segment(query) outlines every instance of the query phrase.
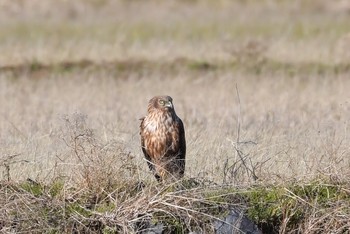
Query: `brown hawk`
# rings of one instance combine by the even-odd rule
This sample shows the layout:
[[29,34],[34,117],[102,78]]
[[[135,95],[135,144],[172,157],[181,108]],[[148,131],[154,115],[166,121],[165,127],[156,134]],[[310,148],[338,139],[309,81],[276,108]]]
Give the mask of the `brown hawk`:
[[140,130],[142,151],[147,161],[149,167],[158,181],[162,181],[170,178],[175,179],[179,179],[184,176],[185,164],[186,147],[184,126],[180,118],[176,115],[171,96],[155,96],[148,102],[148,113],[145,117],[141,118]]

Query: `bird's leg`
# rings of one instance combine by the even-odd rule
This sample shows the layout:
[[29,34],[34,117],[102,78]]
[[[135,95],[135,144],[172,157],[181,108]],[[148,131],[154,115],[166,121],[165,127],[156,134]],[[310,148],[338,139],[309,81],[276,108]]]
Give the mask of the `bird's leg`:
[[157,174],[154,175],[156,179],[158,182],[162,182],[162,180],[161,176],[160,176]]

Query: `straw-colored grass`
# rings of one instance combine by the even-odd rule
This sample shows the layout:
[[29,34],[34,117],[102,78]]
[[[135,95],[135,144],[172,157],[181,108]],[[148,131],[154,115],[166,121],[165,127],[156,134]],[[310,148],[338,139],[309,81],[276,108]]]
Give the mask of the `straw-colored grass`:
[[[340,7],[327,1],[208,1],[127,2],[123,1],[58,1],[54,3],[39,1],[5,1],[0,6],[0,179],[0,230],[5,232],[37,232],[58,233],[83,232],[124,233],[135,232],[151,222],[166,224],[166,233],[213,232],[213,220],[224,217],[229,207],[241,210],[267,233],[342,233],[349,230],[349,189],[350,141],[348,132],[350,111],[349,101],[350,73],[349,35],[350,21],[346,6]],[[159,93],[173,96],[176,112],[184,122],[188,147],[185,179],[174,184],[157,184],[148,169],[142,154],[139,141],[139,118],[145,115],[148,100]]]

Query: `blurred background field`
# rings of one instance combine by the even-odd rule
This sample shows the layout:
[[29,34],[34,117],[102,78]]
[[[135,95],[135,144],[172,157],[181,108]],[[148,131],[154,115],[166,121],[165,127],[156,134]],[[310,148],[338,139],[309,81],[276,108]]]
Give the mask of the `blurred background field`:
[[221,183],[247,185],[260,181],[264,183],[289,180],[309,180],[321,176],[348,179],[350,146],[348,133],[350,112],[350,5],[345,1],[224,1],[195,0],[171,1],[120,1],[98,0],[76,1],[17,1],[0,1],[0,156],[2,179],[20,180],[30,178],[40,181],[50,180],[57,176],[73,177],[81,163],[77,161],[70,142],[79,131],[87,131],[97,144],[109,147],[110,165],[117,167],[121,160],[118,152],[125,154],[137,172],[128,176],[152,179],[141,153],[138,134],[139,118],[145,115],[148,100],[154,95],[167,94],[173,97],[177,114],[184,120],[188,147],[186,177],[198,177]]

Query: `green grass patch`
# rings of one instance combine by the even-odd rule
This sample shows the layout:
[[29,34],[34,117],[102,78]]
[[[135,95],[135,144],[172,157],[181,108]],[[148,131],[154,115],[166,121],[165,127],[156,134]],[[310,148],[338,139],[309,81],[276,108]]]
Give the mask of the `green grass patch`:
[[[288,227],[292,230],[296,228],[317,210],[318,215],[327,215],[327,210],[336,207],[338,202],[345,202],[346,206],[350,205],[350,195],[342,189],[348,185],[337,185],[325,183],[321,181],[315,181],[307,184],[296,184],[285,186],[276,186],[252,188],[251,191],[245,194],[249,207],[247,213],[250,218],[261,225],[266,227],[269,226],[274,228],[279,226],[288,219]],[[342,206],[342,211],[346,213],[347,211]]]
[[[3,213],[2,218],[9,225],[17,219],[32,216],[23,224],[14,228],[19,232],[25,229],[36,226],[37,222],[41,222],[42,227],[53,232],[67,230],[68,222],[72,226],[76,225],[76,230],[97,231],[108,233],[118,230],[127,230],[131,231],[131,227],[138,229],[154,227],[158,224],[162,224],[165,231],[172,233],[182,233],[192,230],[212,230],[212,221],[218,218],[224,219],[231,208],[238,209],[242,211],[266,233],[277,233],[282,226],[286,232],[298,229],[302,230],[304,223],[311,219],[318,218],[324,222],[315,224],[317,228],[344,230],[349,227],[347,219],[341,217],[350,217],[350,199],[348,183],[335,183],[319,180],[303,184],[299,183],[291,184],[264,186],[260,185],[248,188],[239,188],[227,186],[206,186],[199,181],[194,187],[184,189],[180,184],[168,186],[154,184],[150,185],[145,184],[142,190],[136,193],[128,192],[129,187],[125,185],[125,191],[121,189],[109,193],[110,199],[88,199],[96,196],[93,191],[80,193],[73,189],[66,191],[66,196],[58,196],[62,190],[64,185],[63,181],[58,180],[49,185],[45,185],[30,181],[10,186],[1,186],[0,193],[7,192],[1,205],[7,207],[7,212]],[[117,201],[120,193],[128,193],[128,198],[122,201]],[[123,227],[121,220],[134,223]],[[46,195],[51,193],[51,199]],[[333,218],[329,218],[330,213]],[[189,182],[184,180],[185,184]]]
[[327,63],[310,62],[294,63],[277,61],[264,58],[257,60],[253,57],[242,61],[238,61],[234,59],[223,62],[216,62],[204,60],[180,59],[176,59],[172,61],[164,61],[158,62],[147,60],[136,60],[114,61],[98,63],[90,60],[70,61],[54,64],[43,64],[36,61],[26,64],[11,66],[6,66],[0,67],[0,71],[8,73],[10,77],[18,77],[24,73],[30,77],[35,78],[47,77],[50,74],[69,74],[83,71],[90,72],[107,72],[113,74],[118,74],[141,73],[147,71],[164,71],[173,73],[177,73],[181,71],[192,72],[208,72],[212,71],[219,72],[243,72],[249,74],[260,76],[268,74],[280,74],[289,77],[293,77],[297,75],[314,75],[321,76],[346,74],[350,72],[350,63],[326,64]]
[[27,181],[20,184],[20,187],[27,192],[30,193],[35,196],[40,196],[44,194],[44,188],[41,184],[31,180],[27,180]]

